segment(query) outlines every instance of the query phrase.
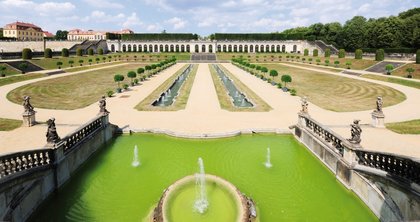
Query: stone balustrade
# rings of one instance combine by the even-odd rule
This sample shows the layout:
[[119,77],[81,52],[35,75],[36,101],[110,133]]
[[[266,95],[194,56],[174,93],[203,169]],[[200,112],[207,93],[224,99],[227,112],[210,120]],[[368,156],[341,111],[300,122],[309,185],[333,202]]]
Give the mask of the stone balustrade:
[[83,141],[96,131],[106,126],[106,122],[105,124],[103,116],[94,119],[81,127],[71,134],[62,139],[62,143],[64,151],[64,154],[68,152],[74,147],[78,144]]

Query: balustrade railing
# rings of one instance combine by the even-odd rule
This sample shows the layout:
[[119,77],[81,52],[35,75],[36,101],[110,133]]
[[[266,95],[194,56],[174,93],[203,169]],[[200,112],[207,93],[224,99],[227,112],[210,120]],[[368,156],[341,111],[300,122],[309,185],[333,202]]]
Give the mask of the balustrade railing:
[[0,156],[0,179],[1,179],[19,172],[44,166],[52,164],[54,162],[53,158],[54,158],[53,150],[49,149],[41,149],[39,150],[35,150],[15,153],[3,156]]
[[365,166],[370,167],[381,170],[393,175],[406,179],[415,183],[420,184],[420,162],[406,157],[403,157],[392,154],[383,153],[361,150],[355,150],[356,154],[358,158],[358,164]]
[[101,116],[81,127],[72,134],[62,139],[63,144],[63,148],[65,153],[69,151],[79,143],[83,141],[89,136],[97,130],[103,127],[104,127],[103,116]]

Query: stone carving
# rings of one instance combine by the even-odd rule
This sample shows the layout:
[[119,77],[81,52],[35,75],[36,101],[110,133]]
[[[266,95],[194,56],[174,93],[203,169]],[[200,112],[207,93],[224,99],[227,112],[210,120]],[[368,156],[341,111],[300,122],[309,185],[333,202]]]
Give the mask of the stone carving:
[[354,120],[352,125],[351,123],[351,138],[347,140],[353,144],[360,144],[361,140],[361,136],[362,130],[359,124],[360,120]]
[[308,104],[306,96],[305,98],[304,96],[301,100],[301,104],[302,108],[300,112],[303,114],[307,114],[308,112]]
[[24,99],[23,103],[24,111],[25,114],[32,114],[36,111],[34,111],[34,107],[31,105],[30,101],[31,97],[29,96],[24,96],[23,101]]
[[47,121],[48,129],[46,134],[47,140],[47,142],[51,144],[52,143],[56,143],[60,141],[61,140],[57,133],[55,123],[55,118],[51,118]]
[[383,113],[382,109],[383,105],[383,102],[382,97],[378,96],[380,97],[377,97],[376,106],[376,110],[374,110],[374,112],[381,113]]
[[102,114],[108,114],[109,112],[106,108],[106,100],[105,96],[102,96],[102,97],[99,102],[100,112]]

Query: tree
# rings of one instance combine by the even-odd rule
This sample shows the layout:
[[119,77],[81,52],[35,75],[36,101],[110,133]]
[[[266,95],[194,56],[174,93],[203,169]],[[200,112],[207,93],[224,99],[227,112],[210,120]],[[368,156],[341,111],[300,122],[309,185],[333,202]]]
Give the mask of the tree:
[[145,68],[145,70],[148,72],[146,73],[150,73],[151,67],[150,65],[146,65]]
[[80,66],[83,66],[84,61],[85,60],[81,59],[77,62],[79,62]]
[[106,57],[102,57],[103,63],[105,63],[107,58]]
[[278,72],[275,70],[270,70],[270,71],[269,75],[274,78],[272,79],[274,80],[277,75],[278,77]]
[[69,50],[67,48],[63,48],[61,54],[62,57],[69,57]]
[[61,67],[63,64],[63,62],[59,61],[55,64],[58,66],[58,69],[61,69]]
[[267,67],[261,67],[261,72],[265,74],[269,71],[268,70]]
[[293,82],[292,81],[292,77],[289,75],[286,74],[281,76],[281,81],[284,82],[284,85],[287,89],[287,83]]
[[68,31],[64,30],[57,30],[56,34],[54,38],[57,40],[67,40]]
[[117,82],[118,87],[117,90],[119,92],[121,92],[120,81],[121,83],[124,79],[124,76],[120,74],[116,74],[115,76],[114,74],[114,81]]
[[331,55],[331,50],[328,48],[327,48],[324,53],[324,57],[327,58],[329,58]]
[[317,65],[320,65],[321,60],[318,58],[316,59]]
[[91,65],[92,65],[93,60],[91,59],[88,60],[90,66]]
[[22,72],[23,75],[25,73],[27,68],[28,68],[28,64],[25,62],[21,63],[18,65],[18,67]]
[[409,73],[408,74],[407,77],[410,78],[412,78],[412,73],[415,71],[414,68],[410,67],[405,70]]
[[74,61],[73,60],[69,60],[68,63],[69,63],[71,67],[73,67]]
[[22,51],[22,59],[26,60],[31,59],[32,59],[32,50],[28,48],[24,48]]
[[44,58],[52,58],[52,50],[50,48],[46,48],[44,51]]
[[100,59],[99,57],[96,57],[95,60],[97,64],[99,63]]
[[108,57],[110,63],[112,60],[112,56],[110,55]]
[[347,67],[347,69],[350,69],[352,64],[351,61],[347,61],[345,64]]
[[76,52],[76,56],[80,56],[78,57],[83,56],[83,50],[81,48],[77,48]]
[[340,35],[341,43],[343,47],[349,50],[352,50],[365,47],[366,45],[367,39],[368,39],[366,35],[367,31],[367,19],[362,16],[355,16],[350,20],[349,20],[344,24],[343,29]]
[[91,56],[94,54],[94,50],[91,48],[89,49],[88,50],[88,55]]
[[313,52],[313,56],[316,57],[318,56],[318,49],[314,49]]
[[355,52],[355,59],[362,59],[363,57],[363,53],[362,49],[357,49]]
[[4,71],[6,70],[6,66],[4,65],[0,65],[0,75],[3,77],[5,77]]
[[416,53],[416,64],[420,64],[420,49],[418,49]]
[[330,60],[327,59],[323,62],[325,62],[325,66],[329,66]]
[[340,61],[336,60],[334,61],[335,67],[338,67],[340,63]]
[[383,49],[378,49],[375,54],[375,60],[378,61],[383,61],[384,59],[385,54]]
[[101,55],[105,54],[104,53],[104,50],[101,48],[98,49],[98,54]]
[[395,67],[391,64],[387,64],[385,67],[385,68],[387,71],[387,75],[391,75],[391,73],[394,68]]
[[345,55],[346,53],[344,49],[340,49],[338,54],[338,58],[345,58]]
[[133,79],[137,77],[137,75],[135,71],[130,71],[127,73],[127,77],[130,78],[131,78],[131,84],[133,87],[134,84]]
[[308,56],[309,54],[309,50],[308,49],[304,49],[304,56]]
[[312,64],[313,58],[308,58],[309,63]]
[[137,71],[138,74],[143,74],[145,71],[145,69],[143,68],[138,68]]

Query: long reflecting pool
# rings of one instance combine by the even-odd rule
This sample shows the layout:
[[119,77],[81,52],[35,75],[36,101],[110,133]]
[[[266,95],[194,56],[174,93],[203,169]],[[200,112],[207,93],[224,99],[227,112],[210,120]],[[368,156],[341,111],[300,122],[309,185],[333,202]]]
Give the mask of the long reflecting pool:
[[[143,221],[155,206],[165,189],[178,179],[197,173],[197,160],[200,156],[204,160],[207,173],[219,176],[227,180],[248,196],[253,198],[256,204],[260,221],[265,222],[296,221],[379,221],[374,215],[354,194],[343,187],[323,164],[290,135],[245,135],[231,138],[204,140],[179,139],[155,134],[137,134],[120,136],[92,158],[78,172],[62,189],[51,197],[35,214],[30,220],[35,221]],[[139,167],[132,167],[134,146],[138,146]],[[266,167],[268,146],[270,151],[270,168]]]

